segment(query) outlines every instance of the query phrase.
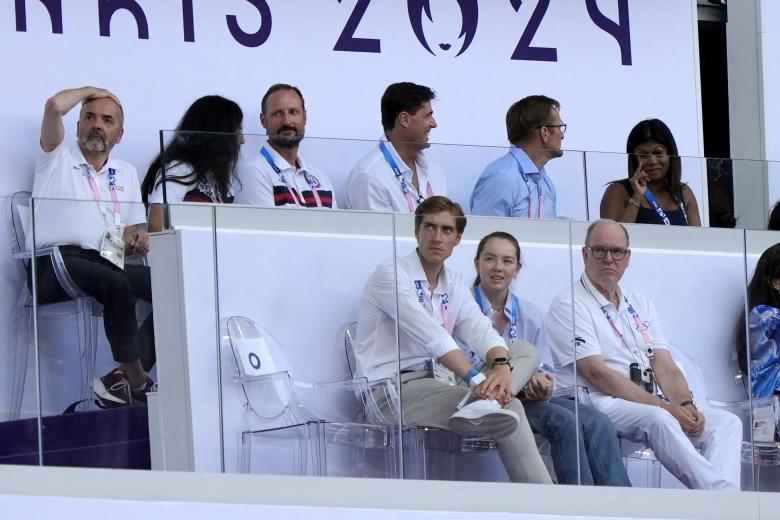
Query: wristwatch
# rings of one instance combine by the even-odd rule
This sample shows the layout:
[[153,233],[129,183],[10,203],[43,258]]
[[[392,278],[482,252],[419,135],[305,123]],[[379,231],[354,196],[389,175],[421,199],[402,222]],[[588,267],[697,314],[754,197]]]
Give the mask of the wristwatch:
[[687,400],[680,403],[679,404],[680,407],[688,406],[689,405],[693,406],[694,409],[698,410],[698,409],[694,401],[692,400]]
[[508,359],[505,357],[500,357],[494,359],[491,364],[491,369],[496,367],[497,366],[501,365],[505,365],[509,366],[511,372],[513,369]]

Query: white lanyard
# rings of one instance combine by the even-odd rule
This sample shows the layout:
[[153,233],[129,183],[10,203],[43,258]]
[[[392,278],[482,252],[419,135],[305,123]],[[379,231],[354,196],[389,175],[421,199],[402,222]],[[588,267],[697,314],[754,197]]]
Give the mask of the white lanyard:
[[[117,231],[121,231],[121,206],[116,193],[116,172],[114,168],[108,168],[108,187],[113,205],[113,217],[114,225]],[[93,196],[93,199],[97,202],[100,213],[104,220],[104,223],[108,211],[105,204],[102,200],[98,186],[87,164],[82,165],[84,174],[88,180],[89,186]]]

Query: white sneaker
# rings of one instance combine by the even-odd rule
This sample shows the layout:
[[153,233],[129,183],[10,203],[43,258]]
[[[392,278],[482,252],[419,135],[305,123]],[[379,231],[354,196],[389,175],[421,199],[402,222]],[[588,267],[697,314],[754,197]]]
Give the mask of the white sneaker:
[[510,435],[517,429],[520,420],[517,414],[510,410],[503,409],[496,400],[477,400],[465,406],[450,417],[449,422],[450,428],[453,432],[464,435],[486,436],[496,438],[500,438]]

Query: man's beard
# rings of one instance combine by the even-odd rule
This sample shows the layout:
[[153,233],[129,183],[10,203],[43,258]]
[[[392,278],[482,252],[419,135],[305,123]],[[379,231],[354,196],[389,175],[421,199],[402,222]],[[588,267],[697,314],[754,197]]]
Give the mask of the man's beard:
[[86,138],[79,138],[79,144],[82,149],[92,153],[105,153],[111,150],[111,146],[106,141],[104,137],[96,135],[91,136],[87,136]]
[[[303,132],[298,132],[296,128],[288,127],[283,127],[278,129],[278,133],[274,134],[268,135],[268,140],[277,146],[283,148],[295,148],[304,138]],[[291,136],[284,135],[280,132],[291,131],[289,130],[295,131],[295,135]]]

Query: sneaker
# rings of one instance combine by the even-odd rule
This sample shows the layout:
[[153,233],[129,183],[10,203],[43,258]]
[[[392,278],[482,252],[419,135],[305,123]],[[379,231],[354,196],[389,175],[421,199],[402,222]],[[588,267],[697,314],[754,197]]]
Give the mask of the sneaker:
[[128,406],[131,401],[131,396],[129,383],[123,371],[117,368],[100,378],[96,378],[93,382],[93,390],[97,397],[96,403],[102,408],[110,408],[124,406]]
[[156,391],[156,385],[154,381],[147,375],[146,381],[143,385],[137,388],[131,390],[131,395],[133,403],[147,404],[147,393],[150,392]]
[[510,410],[503,409],[496,400],[477,400],[465,406],[450,417],[449,422],[450,429],[454,432],[462,435],[477,436],[486,436],[496,438],[500,438],[510,435],[517,429],[520,420],[517,414]]

